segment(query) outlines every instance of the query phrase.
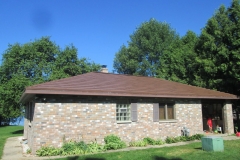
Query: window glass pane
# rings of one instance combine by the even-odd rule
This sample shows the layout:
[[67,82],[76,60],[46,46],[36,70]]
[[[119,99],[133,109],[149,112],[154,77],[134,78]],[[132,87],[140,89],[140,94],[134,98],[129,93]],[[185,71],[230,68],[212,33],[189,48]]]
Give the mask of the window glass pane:
[[167,109],[168,119],[174,119],[174,104],[167,104]]
[[131,113],[130,106],[129,104],[117,104],[116,109],[116,120],[119,121],[129,121],[130,119],[131,114],[129,113]]
[[165,114],[165,105],[163,104],[159,104],[159,118],[160,120],[165,119],[166,119]]

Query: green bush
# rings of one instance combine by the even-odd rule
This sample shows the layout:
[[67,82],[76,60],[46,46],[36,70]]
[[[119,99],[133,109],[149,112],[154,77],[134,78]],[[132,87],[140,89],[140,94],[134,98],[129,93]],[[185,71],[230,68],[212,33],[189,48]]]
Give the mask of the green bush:
[[180,136],[180,140],[183,142],[187,141],[189,139],[185,136]]
[[196,134],[191,136],[186,136],[172,137],[167,137],[165,141],[166,143],[170,144],[171,143],[175,143],[183,141],[183,142],[187,141],[200,140],[201,140],[201,138],[205,135],[200,134]]
[[202,136],[203,137],[205,136],[202,134],[196,134],[192,136],[195,138],[193,139],[197,140],[201,140]]
[[61,147],[63,151],[62,155],[70,155],[83,154],[87,153],[88,149],[88,145],[84,142],[82,141],[78,142],[74,141],[70,141],[68,142],[64,142],[63,146]]
[[142,140],[140,141],[131,141],[129,144],[130,147],[143,147],[148,145],[146,141]]
[[57,148],[48,146],[43,146],[45,147],[41,147],[38,151],[37,149],[36,154],[38,156],[52,156],[61,155],[62,151],[62,149],[61,148]]
[[155,141],[155,145],[160,145],[164,144],[164,141],[160,139],[156,140]]
[[149,137],[147,137],[142,140],[144,141],[149,145],[155,145],[156,141],[155,143],[155,140]]
[[107,150],[108,150],[115,149],[113,150],[124,148],[126,147],[126,143],[121,140],[120,137],[119,137],[115,135],[111,134],[112,135],[109,135],[105,137],[104,138],[105,144],[104,148]]
[[48,156],[65,155],[79,155],[89,153],[95,153],[105,151],[104,146],[97,144],[97,142],[92,142],[88,144],[82,141],[78,142],[74,141],[71,141],[67,142],[65,140],[61,148],[57,148],[48,146],[42,147],[38,150],[36,152],[37,155],[40,156]]
[[88,151],[91,153],[96,153],[105,151],[105,150],[104,146],[100,145],[95,141],[96,142],[90,142],[92,143],[88,144]]
[[169,144],[174,143],[173,137],[167,137],[165,140],[166,143]]

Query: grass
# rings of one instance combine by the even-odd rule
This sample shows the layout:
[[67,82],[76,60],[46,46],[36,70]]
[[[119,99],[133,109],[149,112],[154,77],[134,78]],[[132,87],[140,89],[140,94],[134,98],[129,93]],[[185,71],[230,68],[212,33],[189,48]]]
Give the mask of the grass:
[[3,152],[4,145],[6,141],[6,139],[10,137],[19,136],[23,135],[23,126],[0,126],[0,159],[1,159]]
[[240,140],[232,140],[230,141],[224,141],[224,151],[222,152],[211,152],[203,151],[201,147],[201,143],[197,142],[182,146],[170,147],[157,148],[131,151],[117,152],[106,153],[90,155],[80,156],[76,156],[58,159],[59,160],[200,160],[204,159],[211,160],[234,160],[239,159],[240,155],[239,149],[240,147]]

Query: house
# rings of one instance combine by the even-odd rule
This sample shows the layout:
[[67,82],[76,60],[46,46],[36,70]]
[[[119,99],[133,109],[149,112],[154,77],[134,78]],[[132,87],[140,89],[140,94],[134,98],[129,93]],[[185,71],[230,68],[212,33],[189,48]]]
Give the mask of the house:
[[230,94],[174,82],[151,77],[135,76],[105,73],[99,72],[93,72],[53,81],[27,87],[21,97],[20,101],[26,104],[25,112],[24,131],[24,137],[28,140],[28,144],[34,154],[41,146],[50,145],[60,147],[63,141],[63,137],[67,140],[83,140],[87,142],[97,139],[98,143],[102,143],[105,136],[109,134],[114,134],[120,136],[122,140],[128,142],[141,139],[145,137],[150,137],[156,139],[160,138],[164,139],[168,136],[180,136],[183,127],[190,129],[190,134],[194,134],[203,133],[203,130],[207,130],[206,121],[206,116],[212,116],[214,127],[221,126],[224,133],[230,134],[234,133],[232,112],[232,101],[237,99],[237,96]]

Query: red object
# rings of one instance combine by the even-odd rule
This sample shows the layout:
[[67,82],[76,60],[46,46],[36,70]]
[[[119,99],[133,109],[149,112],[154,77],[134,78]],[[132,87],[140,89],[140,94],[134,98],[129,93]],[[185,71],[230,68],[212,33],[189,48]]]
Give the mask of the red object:
[[208,126],[212,128],[212,119],[210,118],[208,118],[207,122]]
[[237,132],[236,135],[238,137],[240,137],[240,132]]

